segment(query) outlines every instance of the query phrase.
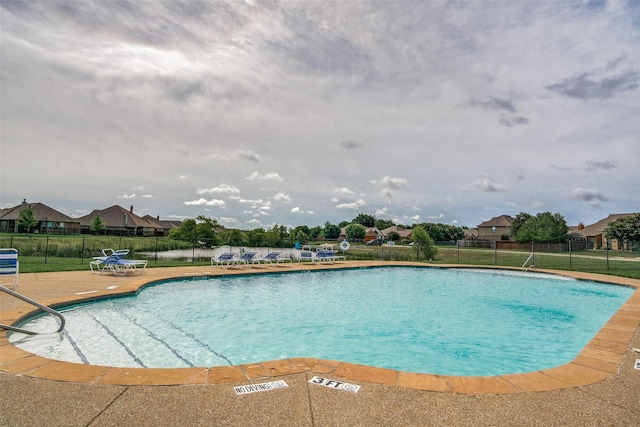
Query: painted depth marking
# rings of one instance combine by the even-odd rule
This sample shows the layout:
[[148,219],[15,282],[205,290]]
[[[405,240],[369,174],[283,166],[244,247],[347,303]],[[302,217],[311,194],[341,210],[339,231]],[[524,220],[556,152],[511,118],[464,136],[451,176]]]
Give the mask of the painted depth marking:
[[361,386],[353,384],[332,380],[320,377],[315,376],[308,382],[314,384],[321,385],[327,387],[354,393],[358,392]]
[[640,359],[636,359],[634,368],[638,370],[640,370]]
[[87,291],[81,292],[77,292],[76,295],[81,295],[95,293],[99,292],[95,290],[94,290],[92,291]]
[[237,395],[246,394],[257,392],[268,391],[283,388],[287,388],[288,386],[285,381],[281,380],[263,383],[255,384],[234,387],[234,391],[235,391]]

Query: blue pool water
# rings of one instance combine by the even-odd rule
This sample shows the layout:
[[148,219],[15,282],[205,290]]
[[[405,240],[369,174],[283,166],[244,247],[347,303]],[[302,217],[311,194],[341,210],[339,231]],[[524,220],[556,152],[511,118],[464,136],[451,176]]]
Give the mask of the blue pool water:
[[[97,365],[139,367],[177,367],[234,365],[295,357],[315,357],[415,372],[449,375],[494,375],[541,370],[570,362],[633,292],[631,288],[540,274],[487,270],[386,267],[381,268],[214,277],[170,281],[143,289],[137,296],[117,298],[71,306],[62,310],[67,320],[67,327],[63,333],[28,337],[14,333],[10,340],[24,349],[49,358]],[[52,330],[52,317],[44,316],[30,320],[29,329]]]

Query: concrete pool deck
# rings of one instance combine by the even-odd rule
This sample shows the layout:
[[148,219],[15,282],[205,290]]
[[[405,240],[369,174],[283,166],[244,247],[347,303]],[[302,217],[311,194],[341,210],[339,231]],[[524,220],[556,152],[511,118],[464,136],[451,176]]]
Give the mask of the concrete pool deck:
[[[632,348],[640,348],[640,289],[636,291],[570,364],[538,372],[490,377],[463,377],[417,374],[317,359],[303,358],[235,366],[172,369],[115,368],[54,361],[18,349],[8,342],[5,331],[0,332],[0,426],[41,425],[192,425],[233,425],[261,423],[302,426],[367,425],[594,425],[640,425],[640,370],[634,369],[634,363],[640,356]],[[146,283],[167,278],[337,268],[355,268],[390,264],[363,260],[330,265],[292,264],[287,267],[240,269],[200,266],[173,268],[149,268],[143,275],[93,275],[87,271],[21,274],[17,291],[47,305],[135,291]],[[0,292],[0,323],[12,324],[34,308]],[[262,383],[282,379],[289,387],[236,396],[234,386]],[[360,385],[360,391],[354,393],[308,383],[313,376]],[[640,280],[572,272],[560,272],[574,277],[600,280],[640,288]]]

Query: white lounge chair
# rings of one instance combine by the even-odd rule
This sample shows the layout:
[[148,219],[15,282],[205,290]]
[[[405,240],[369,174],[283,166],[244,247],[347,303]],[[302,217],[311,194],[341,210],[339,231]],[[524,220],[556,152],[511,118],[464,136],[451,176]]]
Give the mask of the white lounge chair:
[[102,259],[96,259],[90,262],[90,269],[93,274],[101,274],[105,271],[109,271],[115,275],[124,276],[127,272],[132,271],[138,273],[142,273],[146,268],[148,261],[146,260],[131,260],[121,259],[120,256],[114,254]]
[[303,246],[301,250],[298,255],[298,260],[299,262],[307,260],[308,261],[314,262],[316,253],[311,250],[311,247],[307,246]]
[[232,265],[234,264],[237,259],[236,254],[235,254],[231,252],[224,252],[216,258],[211,258],[211,262],[212,266],[227,265],[227,266]]

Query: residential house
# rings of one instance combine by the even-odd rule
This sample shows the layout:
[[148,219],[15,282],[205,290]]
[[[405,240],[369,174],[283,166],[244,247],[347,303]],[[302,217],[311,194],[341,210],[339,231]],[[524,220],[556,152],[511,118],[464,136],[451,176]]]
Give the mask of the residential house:
[[155,229],[154,235],[160,237],[164,237],[168,236],[170,231],[175,228],[179,228],[182,222],[178,221],[174,221],[160,220],[159,216],[155,217],[155,218],[149,215],[146,215],[141,218],[154,225]]
[[37,223],[31,231],[35,233],[62,234],[76,234],[80,232],[80,220],[72,218],[42,203],[28,203],[25,198],[21,204],[11,208],[7,208],[0,211],[0,232],[14,233],[27,232],[20,224],[20,213],[31,206]]
[[411,238],[412,233],[413,229],[407,229],[401,228],[396,225],[394,225],[381,230],[381,232],[385,239],[387,239],[389,234],[389,233],[394,232],[398,234],[400,240],[410,240]]
[[510,235],[511,229],[511,224],[515,221],[513,217],[506,215],[500,215],[502,216],[495,217],[478,225],[477,230],[477,239],[482,240],[489,240],[493,241],[502,240],[502,236],[506,235]]
[[[635,213],[629,213],[625,214],[610,214],[605,218],[593,224],[587,226],[579,225],[576,230],[575,228],[570,229],[570,237],[574,237],[581,236],[585,238],[587,243],[587,248],[592,249],[599,249],[605,247],[607,244],[607,240],[604,234],[604,230],[611,222],[624,217],[635,215]],[[623,249],[623,242],[622,243],[615,239],[609,241],[609,248],[615,250],[619,250]]]
[[78,219],[81,225],[81,232],[86,234],[93,233],[91,226],[96,217],[99,215],[105,226],[104,234],[112,235],[131,236],[156,236],[156,226],[133,212],[133,205],[129,210],[117,205],[115,205],[102,210],[94,210],[89,214]]
[[[378,239],[382,239],[384,237],[381,231],[376,227],[364,227],[366,228],[366,232],[364,242],[368,242],[372,240]],[[340,233],[339,240],[344,240],[346,237],[346,227],[343,227]]]

